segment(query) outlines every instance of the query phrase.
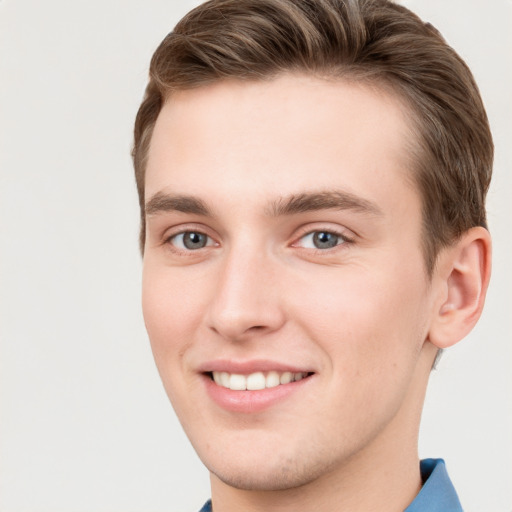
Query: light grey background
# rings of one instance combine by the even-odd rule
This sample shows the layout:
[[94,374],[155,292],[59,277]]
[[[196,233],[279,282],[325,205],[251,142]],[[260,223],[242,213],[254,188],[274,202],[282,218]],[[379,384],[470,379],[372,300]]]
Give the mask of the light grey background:
[[[138,211],[130,159],[132,123],[144,88],[150,56],[161,39],[196,2],[181,0],[0,0],[0,220],[1,224],[0,473],[0,512],[160,512],[197,511],[209,494],[208,477],[179,427],[157,376],[141,318],[139,293],[141,264],[137,249]],[[423,419],[420,455],[444,457],[467,512],[512,511],[511,375],[512,361],[511,185],[512,107],[512,4],[510,0],[410,0],[403,2],[438,27],[471,66],[480,85],[495,136],[496,154],[495,176],[488,203],[490,225],[495,244],[494,273],[484,317],[472,335],[445,354],[438,371],[433,374]]]

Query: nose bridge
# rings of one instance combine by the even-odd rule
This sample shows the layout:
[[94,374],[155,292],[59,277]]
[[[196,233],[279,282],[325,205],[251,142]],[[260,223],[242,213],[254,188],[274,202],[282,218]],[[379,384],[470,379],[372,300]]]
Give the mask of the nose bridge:
[[269,332],[278,328],[283,323],[283,314],[276,294],[275,269],[275,262],[260,246],[259,250],[252,244],[239,244],[230,249],[223,260],[209,310],[209,316],[208,320],[211,328],[224,337],[235,340],[256,332]]

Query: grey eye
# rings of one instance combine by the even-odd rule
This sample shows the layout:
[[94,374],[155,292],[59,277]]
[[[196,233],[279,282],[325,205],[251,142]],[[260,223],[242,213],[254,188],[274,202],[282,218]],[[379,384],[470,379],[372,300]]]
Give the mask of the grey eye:
[[329,249],[338,246],[346,241],[344,237],[338,234],[332,232],[326,231],[313,231],[302,237],[299,244],[302,247],[310,249]]
[[316,248],[321,249],[326,249],[334,247],[339,244],[340,237],[334,233],[318,231],[313,234],[313,243]]
[[191,231],[187,231],[176,235],[171,238],[171,243],[176,247],[183,250],[196,250],[201,249],[207,246],[212,245],[212,240],[208,236],[203,233]]
[[184,246],[188,249],[197,249],[205,247],[207,243],[207,238],[205,234],[194,232],[188,232],[184,234],[183,239]]

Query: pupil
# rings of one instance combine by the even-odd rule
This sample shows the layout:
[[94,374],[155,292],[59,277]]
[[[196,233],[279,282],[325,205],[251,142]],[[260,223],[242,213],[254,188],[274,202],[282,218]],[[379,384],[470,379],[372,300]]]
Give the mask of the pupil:
[[206,236],[200,233],[192,232],[187,232],[183,238],[183,242],[186,248],[191,249],[197,249],[205,247],[206,243]]
[[332,233],[324,232],[318,232],[314,234],[313,239],[314,245],[318,248],[331,248],[336,246],[338,242],[338,236]]

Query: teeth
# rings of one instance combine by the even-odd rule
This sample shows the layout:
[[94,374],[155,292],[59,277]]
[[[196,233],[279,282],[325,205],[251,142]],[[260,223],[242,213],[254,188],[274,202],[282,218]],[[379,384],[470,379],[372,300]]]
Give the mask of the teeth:
[[246,389],[251,390],[260,390],[265,388],[266,380],[264,374],[260,372],[255,373],[251,374],[246,378],[241,376],[246,382]]
[[236,374],[231,374],[227,372],[222,372],[214,371],[212,373],[214,382],[218,385],[233,390],[260,390],[275,387],[279,385],[301,380],[309,375],[307,372],[283,372],[271,371],[266,374],[262,372],[256,372],[248,375]]
[[243,390],[247,389],[247,380],[245,376],[237,374],[232,374],[229,378],[229,388],[232,390]]
[[[229,388],[230,375],[226,372],[220,372],[220,385],[224,387]],[[214,372],[217,373],[219,372]]]
[[276,387],[276,386],[280,385],[280,377],[279,373],[275,371],[272,371],[267,374],[265,383],[265,387],[268,388]]
[[293,379],[293,374],[290,372],[285,372],[281,374],[280,378],[280,382],[281,384],[285,384],[290,383]]
[[222,385],[221,382],[221,372],[213,372],[213,376],[214,380],[217,385]]

